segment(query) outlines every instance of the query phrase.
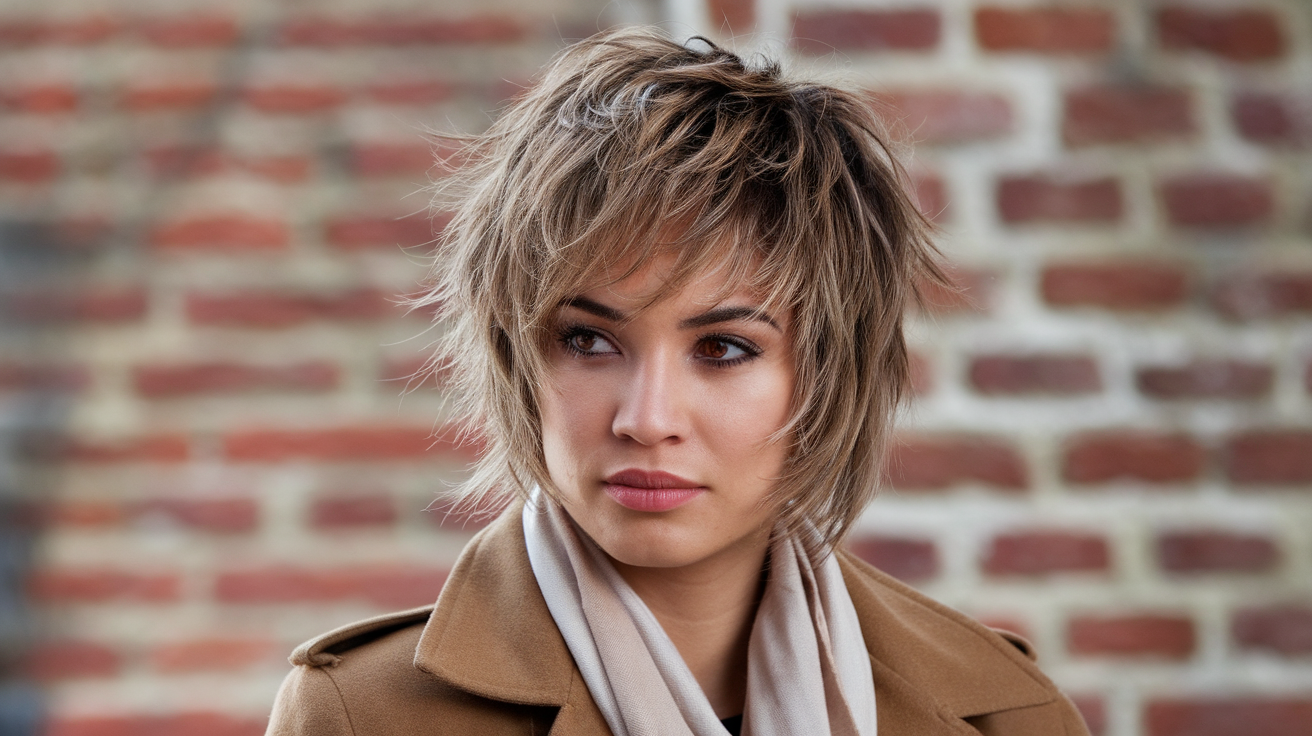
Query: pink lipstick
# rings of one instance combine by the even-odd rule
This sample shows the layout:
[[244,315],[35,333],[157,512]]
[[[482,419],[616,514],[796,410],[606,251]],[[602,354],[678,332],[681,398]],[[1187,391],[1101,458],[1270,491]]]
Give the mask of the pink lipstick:
[[628,509],[646,512],[662,512],[671,510],[688,502],[705,491],[705,487],[675,475],[661,471],[648,471],[630,468],[615,473],[605,479],[605,491],[614,501]]

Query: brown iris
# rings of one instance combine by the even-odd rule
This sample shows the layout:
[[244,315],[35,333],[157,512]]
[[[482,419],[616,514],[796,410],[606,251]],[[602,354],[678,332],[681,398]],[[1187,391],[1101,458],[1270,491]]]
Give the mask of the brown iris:
[[698,352],[701,356],[714,359],[719,359],[724,357],[727,353],[729,349],[729,345],[723,341],[717,340],[706,340],[699,344]]

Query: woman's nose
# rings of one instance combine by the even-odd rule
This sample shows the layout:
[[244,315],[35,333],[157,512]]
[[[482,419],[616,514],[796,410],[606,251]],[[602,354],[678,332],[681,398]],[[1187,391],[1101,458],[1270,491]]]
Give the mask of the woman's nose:
[[613,422],[613,431],[616,436],[650,446],[669,441],[676,442],[686,438],[690,387],[682,374],[678,360],[656,354],[636,362],[628,380],[622,386]]

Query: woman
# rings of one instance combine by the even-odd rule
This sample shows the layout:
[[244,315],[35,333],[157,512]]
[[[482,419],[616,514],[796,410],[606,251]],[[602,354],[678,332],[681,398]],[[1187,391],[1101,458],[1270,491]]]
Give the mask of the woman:
[[754,68],[703,40],[684,48],[653,32],[628,29],[594,38],[562,51],[532,90],[512,104],[487,134],[471,139],[447,188],[456,206],[424,305],[439,305],[448,329],[434,364],[451,370],[466,413],[488,447],[463,492],[471,505],[505,494],[520,498],[464,551],[436,605],[347,626],[301,646],[276,704],[270,734],[846,734],[1083,734],[1079,714],[1030,661],[1025,642],[986,629],[834,549],[876,490],[890,420],[909,380],[901,317],[916,282],[941,278],[932,246],[871,112],[856,96],[826,86],[785,81],[776,66]]

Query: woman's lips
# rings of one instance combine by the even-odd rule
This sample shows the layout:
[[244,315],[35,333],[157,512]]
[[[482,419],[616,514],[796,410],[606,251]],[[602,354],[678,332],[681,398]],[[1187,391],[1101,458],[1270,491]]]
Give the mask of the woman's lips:
[[675,475],[661,471],[647,471],[636,469],[627,469],[611,475],[605,479],[605,491],[614,501],[628,509],[646,512],[661,512],[668,511],[683,505],[707,490],[705,487]]

